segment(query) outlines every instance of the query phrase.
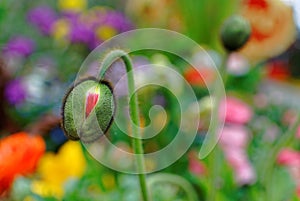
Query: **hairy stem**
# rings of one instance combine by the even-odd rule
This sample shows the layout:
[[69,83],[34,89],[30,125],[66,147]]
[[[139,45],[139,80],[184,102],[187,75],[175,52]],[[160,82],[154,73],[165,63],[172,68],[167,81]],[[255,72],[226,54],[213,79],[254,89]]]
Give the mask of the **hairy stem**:
[[135,155],[137,168],[142,196],[144,201],[149,201],[149,195],[146,182],[145,167],[144,154],[139,126],[140,124],[139,114],[138,107],[138,101],[136,93],[134,93],[135,86],[132,63],[130,58],[126,52],[122,50],[114,50],[107,54],[103,60],[101,65],[100,80],[104,75],[108,68],[117,60],[121,58],[125,65],[127,73],[128,85],[128,91],[131,96],[129,99],[129,103],[130,115],[131,119],[136,126],[132,125],[132,142]]

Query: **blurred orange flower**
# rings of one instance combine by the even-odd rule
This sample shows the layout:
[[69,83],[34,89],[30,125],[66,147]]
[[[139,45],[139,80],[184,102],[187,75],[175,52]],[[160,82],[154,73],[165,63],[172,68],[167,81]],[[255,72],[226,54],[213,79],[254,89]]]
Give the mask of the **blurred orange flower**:
[[249,20],[252,28],[252,32],[251,36],[249,40],[246,45],[239,51],[244,55],[251,61],[259,61],[276,56],[284,51],[295,41],[296,37],[296,28],[293,17],[293,12],[292,8],[280,0],[243,0],[241,12],[242,15]]
[[42,137],[38,136],[32,136],[24,132],[20,132],[9,136],[4,138],[0,140],[0,196],[7,191],[10,187],[14,179],[18,175],[25,175],[31,173],[35,170],[37,163],[39,159],[43,154],[45,150],[45,143]]

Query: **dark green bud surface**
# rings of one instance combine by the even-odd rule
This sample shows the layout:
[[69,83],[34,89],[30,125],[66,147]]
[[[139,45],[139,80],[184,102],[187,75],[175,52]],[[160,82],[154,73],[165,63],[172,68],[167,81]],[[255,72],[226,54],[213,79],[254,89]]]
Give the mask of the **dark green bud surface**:
[[234,15],[227,19],[224,23],[221,29],[221,37],[222,43],[225,49],[230,52],[235,51],[243,47],[248,40],[251,34],[251,27],[248,21],[244,18],[242,16]]

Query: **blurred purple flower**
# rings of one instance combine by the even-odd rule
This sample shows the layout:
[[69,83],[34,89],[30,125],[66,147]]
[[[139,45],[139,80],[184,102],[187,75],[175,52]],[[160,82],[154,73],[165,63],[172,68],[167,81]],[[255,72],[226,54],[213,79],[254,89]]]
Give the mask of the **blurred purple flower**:
[[79,13],[75,12],[65,12],[65,11],[61,13],[61,15],[62,17],[67,19],[71,21],[76,21],[80,15]]
[[94,49],[99,45],[105,40],[119,33],[133,29],[133,24],[127,19],[125,15],[117,11],[112,10],[108,10],[103,8],[104,9],[93,9],[86,13],[81,13],[81,14],[69,12],[63,13],[63,17],[69,21],[71,25],[71,29],[69,35],[69,37],[72,43],[83,43],[87,45],[90,49]]
[[17,105],[23,103],[26,97],[26,90],[23,84],[22,80],[18,79],[16,79],[11,81],[6,85],[6,86],[4,94],[5,94],[5,97],[9,103],[13,105]]
[[92,10],[90,14],[90,20],[93,26],[93,28],[97,28],[101,26],[110,26],[114,28],[118,32],[124,32],[133,29],[134,27],[131,21],[122,13],[118,11],[105,9],[99,9],[95,10]]
[[72,20],[71,23],[71,29],[70,36],[71,42],[76,43],[83,43],[88,44],[93,40],[95,36],[94,37],[94,32],[92,29],[92,27],[87,24],[86,24],[78,19],[79,20]]
[[34,41],[26,37],[20,36],[13,38],[4,46],[3,52],[4,54],[9,56],[13,55],[25,56],[25,57],[30,55],[33,51],[35,46]]
[[47,6],[40,6],[35,8],[34,8],[31,10],[29,12],[27,17],[29,22],[36,26],[42,33],[48,35],[51,33],[52,29],[52,27],[57,18],[57,16],[54,10],[51,8]]
[[94,34],[90,41],[87,43],[89,44],[87,44],[90,49],[91,50],[92,50],[98,47],[103,41],[99,39],[94,35],[96,34]]
[[116,11],[110,10],[111,11],[107,11],[103,19],[102,23],[106,25],[109,25],[113,27],[119,32],[123,32],[128,31],[132,29],[133,29],[133,24],[128,20],[124,14]]

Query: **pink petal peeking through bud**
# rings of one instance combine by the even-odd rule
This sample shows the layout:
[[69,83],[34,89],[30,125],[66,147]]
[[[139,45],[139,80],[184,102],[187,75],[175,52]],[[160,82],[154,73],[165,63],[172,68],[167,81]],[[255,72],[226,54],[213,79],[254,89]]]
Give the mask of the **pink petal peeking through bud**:
[[98,87],[97,87],[90,89],[87,93],[86,103],[85,114],[86,119],[88,116],[94,108],[98,102],[99,101],[100,93],[100,88]]

